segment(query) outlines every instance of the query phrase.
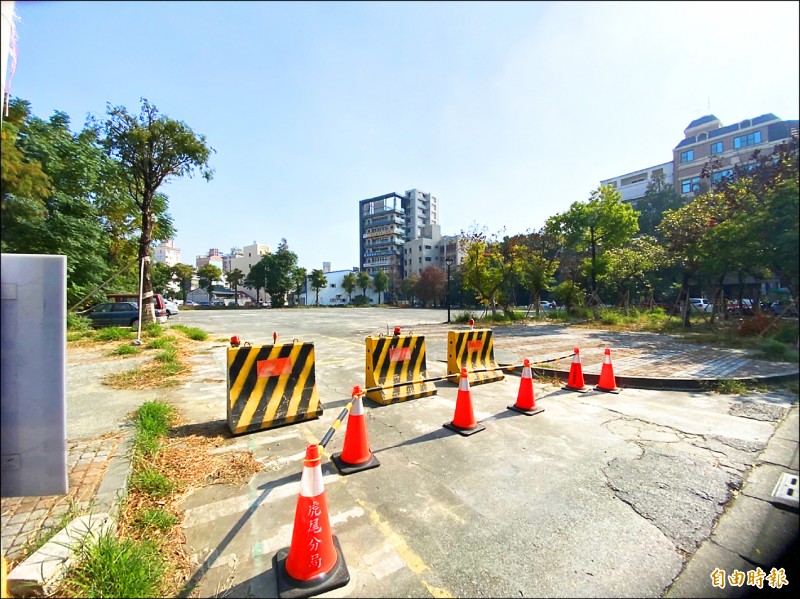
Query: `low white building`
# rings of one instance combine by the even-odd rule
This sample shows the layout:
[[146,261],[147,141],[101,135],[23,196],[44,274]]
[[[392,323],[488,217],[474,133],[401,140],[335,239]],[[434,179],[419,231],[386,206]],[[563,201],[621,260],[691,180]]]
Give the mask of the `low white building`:
[[672,186],[674,183],[674,166],[672,162],[667,162],[601,181],[601,186],[610,185],[619,191],[624,202],[634,202],[645,196],[648,185],[652,182],[655,177],[663,176],[665,184]]
[[[354,268],[349,270],[344,270],[325,272],[327,281],[327,285],[319,290],[319,306],[340,306],[347,305],[350,300],[350,295],[346,292],[342,286],[342,282],[345,276],[350,273],[358,274],[358,269]],[[305,293],[300,294],[299,301],[300,305],[315,306],[317,301],[317,292],[311,285],[311,278],[309,273],[306,277]],[[378,298],[378,293],[369,288],[366,295],[373,304],[377,304]],[[363,293],[362,289],[356,288],[351,295],[354,297]]]

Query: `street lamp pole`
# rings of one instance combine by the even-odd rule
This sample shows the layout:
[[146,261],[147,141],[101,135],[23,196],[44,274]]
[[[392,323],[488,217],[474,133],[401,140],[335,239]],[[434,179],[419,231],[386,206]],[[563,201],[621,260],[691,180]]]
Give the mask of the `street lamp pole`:
[[449,257],[445,259],[445,263],[447,268],[447,308],[448,310],[447,323],[451,323],[451,315],[450,311],[451,307],[450,280],[451,282],[450,273],[450,269],[453,262],[452,258]]

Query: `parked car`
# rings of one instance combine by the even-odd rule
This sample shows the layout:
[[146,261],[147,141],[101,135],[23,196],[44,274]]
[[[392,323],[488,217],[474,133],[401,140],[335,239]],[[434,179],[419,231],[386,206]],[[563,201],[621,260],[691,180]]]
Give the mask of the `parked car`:
[[540,309],[543,310],[550,310],[554,308],[554,304],[549,301],[544,300],[540,301]]
[[750,316],[753,315],[753,301],[747,298],[743,298],[741,304],[737,300],[729,301],[727,303],[727,310],[730,315],[746,315]]
[[787,310],[787,305],[789,305],[789,302],[783,301],[775,301],[770,304],[769,307],[773,314],[777,315],[781,315],[785,317],[798,317],[798,311],[796,305],[791,305]]
[[[154,294],[152,297],[152,301],[154,309],[155,321],[160,324],[163,324],[167,322],[168,316],[165,303],[165,300],[161,294]],[[128,302],[133,303],[138,306],[139,294],[107,294],[108,299],[112,302],[120,303],[121,302]]]
[[173,316],[179,313],[179,307],[177,303],[171,300],[165,299],[165,307],[168,317]]
[[85,316],[91,320],[93,328],[99,328],[109,326],[134,326],[138,323],[139,313],[138,304],[131,302],[105,302],[96,305],[89,309],[77,313],[81,316]]
[[690,308],[695,311],[702,312],[711,312],[713,309],[713,305],[709,303],[707,299],[703,298],[689,298]]

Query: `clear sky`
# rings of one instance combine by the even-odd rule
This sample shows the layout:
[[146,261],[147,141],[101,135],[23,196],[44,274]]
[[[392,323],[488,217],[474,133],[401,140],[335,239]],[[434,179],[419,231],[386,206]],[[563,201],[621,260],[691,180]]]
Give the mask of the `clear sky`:
[[276,247],[283,237],[309,271],[331,261],[334,271],[358,266],[358,200],[416,188],[439,197],[442,234],[456,234],[476,224],[512,235],[540,227],[549,216],[566,211],[573,202],[586,200],[601,180],[669,161],[690,120],[713,112],[725,125],[770,112],[783,119],[798,119],[799,2],[113,2],[17,1],[18,58],[10,93],[30,102],[35,116],[48,119],[56,109],[67,113],[78,131],[89,114],[103,116],[107,104],[122,105],[137,114],[143,96],[164,113],[205,135],[216,152],[211,158],[214,180],[184,179],[165,186],[184,264],[213,247],[224,252],[256,241]]

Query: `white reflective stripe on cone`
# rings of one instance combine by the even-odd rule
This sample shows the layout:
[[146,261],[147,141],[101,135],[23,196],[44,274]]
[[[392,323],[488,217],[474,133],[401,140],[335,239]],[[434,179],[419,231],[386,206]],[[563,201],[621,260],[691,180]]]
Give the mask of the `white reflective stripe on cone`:
[[312,498],[321,495],[324,491],[323,479],[321,469],[321,464],[313,467],[305,467],[302,474],[301,483],[300,496]]
[[524,368],[523,366],[522,378],[532,378],[532,371],[530,366],[525,366]]
[[362,398],[359,395],[355,400],[351,409],[351,415],[356,416],[361,416],[364,414]]
[[467,391],[469,390],[468,377],[464,377],[460,378],[459,391]]

